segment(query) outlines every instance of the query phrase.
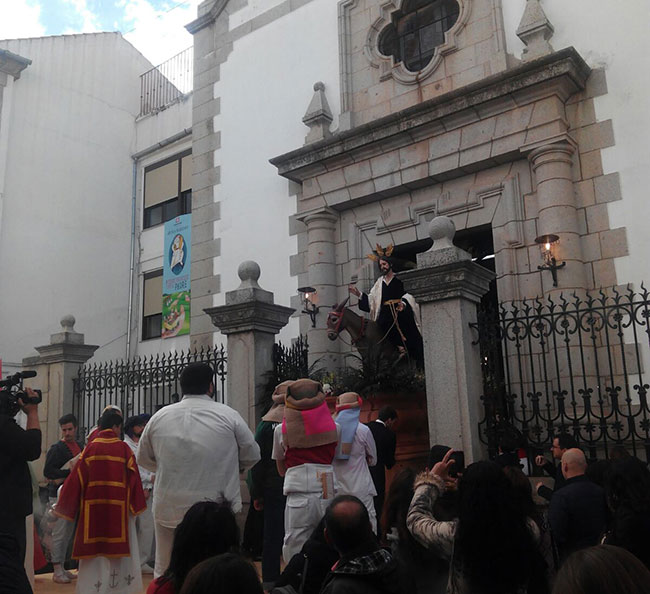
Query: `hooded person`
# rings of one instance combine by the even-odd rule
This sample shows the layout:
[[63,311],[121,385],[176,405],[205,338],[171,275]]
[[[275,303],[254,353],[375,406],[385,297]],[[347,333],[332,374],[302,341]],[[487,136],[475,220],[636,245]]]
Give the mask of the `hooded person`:
[[340,428],[340,439],[333,465],[337,482],[338,494],[345,494],[354,495],[362,501],[367,509],[373,531],[377,533],[377,520],[374,502],[374,497],[377,493],[369,468],[377,463],[377,453],[375,441],[371,431],[365,424],[359,422],[362,403],[361,397],[356,392],[347,392],[338,396],[336,407],[335,420]]
[[272,458],[276,461],[278,472],[284,479],[284,493],[287,497],[285,511],[285,533],[282,553],[286,562],[299,551],[319,522],[335,493],[335,484],[332,464],[338,441],[338,428],[330,414],[321,384],[309,379],[300,379],[287,386],[283,422],[274,429]]
[[284,536],[284,515],[286,499],[283,493],[283,477],[279,475],[276,464],[272,458],[274,430],[283,422],[287,388],[293,383],[292,379],[277,384],[271,397],[272,405],[262,418],[255,432],[255,438],[260,448],[261,460],[250,470],[250,492],[255,510],[263,511],[262,562],[262,577],[265,590],[271,590],[280,575],[280,561]]

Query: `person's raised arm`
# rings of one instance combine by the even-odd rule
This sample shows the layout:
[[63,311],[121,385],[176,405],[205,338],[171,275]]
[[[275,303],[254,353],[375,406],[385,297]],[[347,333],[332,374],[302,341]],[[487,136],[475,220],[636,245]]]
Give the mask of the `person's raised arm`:
[[442,558],[451,559],[455,530],[455,522],[438,521],[433,514],[433,507],[438,497],[444,492],[445,482],[449,480],[448,471],[453,461],[449,459],[453,450],[449,450],[441,462],[437,463],[430,472],[424,471],[417,476],[414,485],[414,494],[408,512],[406,520],[407,528],[414,538],[421,544],[436,551]]
[[[27,421],[23,448],[26,461],[33,461],[39,458],[41,454],[41,450],[42,434],[40,428],[40,422],[38,416],[38,404],[23,404],[21,399],[17,399],[23,411],[27,416]],[[37,397],[37,393],[30,388],[25,388],[25,391],[29,397],[33,398]]]

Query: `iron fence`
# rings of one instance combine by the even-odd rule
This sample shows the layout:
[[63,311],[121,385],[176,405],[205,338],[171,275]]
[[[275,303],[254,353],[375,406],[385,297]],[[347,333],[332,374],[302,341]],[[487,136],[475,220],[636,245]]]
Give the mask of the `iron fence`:
[[640,293],[632,290],[601,292],[596,296],[538,299],[517,304],[503,304],[496,310],[480,306],[476,325],[483,373],[484,393],[481,397],[485,414],[480,424],[480,437],[494,455],[502,430],[513,427],[521,433],[531,455],[548,448],[557,432],[567,432],[573,435],[590,458],[605,457],[613,445],[622,445],[635,455],[650,460],[650,410],[647,397],[649,387],[647,369],[650,362],[650,295],[642,284]]
[[116,361],[82,366],[73,382],[73,412],[79,421],[80,435],[85,436],[97,420],[106,405],[115,404],[120,407],[126,417],[137,414],[146,413],[152,414],[164,406],[179,400],[182,395],[179,382],[180,372],[190,362],[201,361],[210,365],[214,371],[215,399],[220,402],[225,402],[227,363],[226,351],[222,345],[214,347],[182,352],[173,352],[123,361]]
[[275,344],[273,350],[273,365],[276,384],[289,379],[295,379],[309,376],[308,353],[308,346],[307,337],[301,335],[289,346],[285,346],[280,343]]
[[271,396],[276,386],[283,381],[309,377],[308,352],[308,346],[307,337],[301,335],[288,346],[279,343],[273,344],[272,357],[273,366],[272,370],[265,374],[265,381],[263,393],[257,405],[263,412],[270,406],[272,401]]
[[191,91],[193,87],[193,48],[191,47],[141,75],[141,99],[140,116],[156,112],[168,106]]

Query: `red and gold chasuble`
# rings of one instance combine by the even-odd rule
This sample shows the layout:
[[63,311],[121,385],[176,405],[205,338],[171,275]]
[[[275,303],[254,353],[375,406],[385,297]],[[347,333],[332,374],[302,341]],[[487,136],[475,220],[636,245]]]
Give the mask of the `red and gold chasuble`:
[[56,507],[56,514],[72,522],[79,515],[72,557],[82,559],[100,556],[112,558],[130,556],[128,522],[129,514],[137,515],[146,509],[146,503],[135,458],[129,446],[118,438],[111,429],[100,431],[97,436],[84,450],[78,462],[65,482]]

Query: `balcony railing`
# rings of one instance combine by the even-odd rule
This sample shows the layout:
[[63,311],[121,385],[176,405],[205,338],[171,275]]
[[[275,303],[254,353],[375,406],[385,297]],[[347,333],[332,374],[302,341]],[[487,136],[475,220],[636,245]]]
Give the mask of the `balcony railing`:
[[193,48],[190,47],[156,67],[141,75],[141,97],[140,116],[155,113],[165,108],[190,92],[193,87]]

